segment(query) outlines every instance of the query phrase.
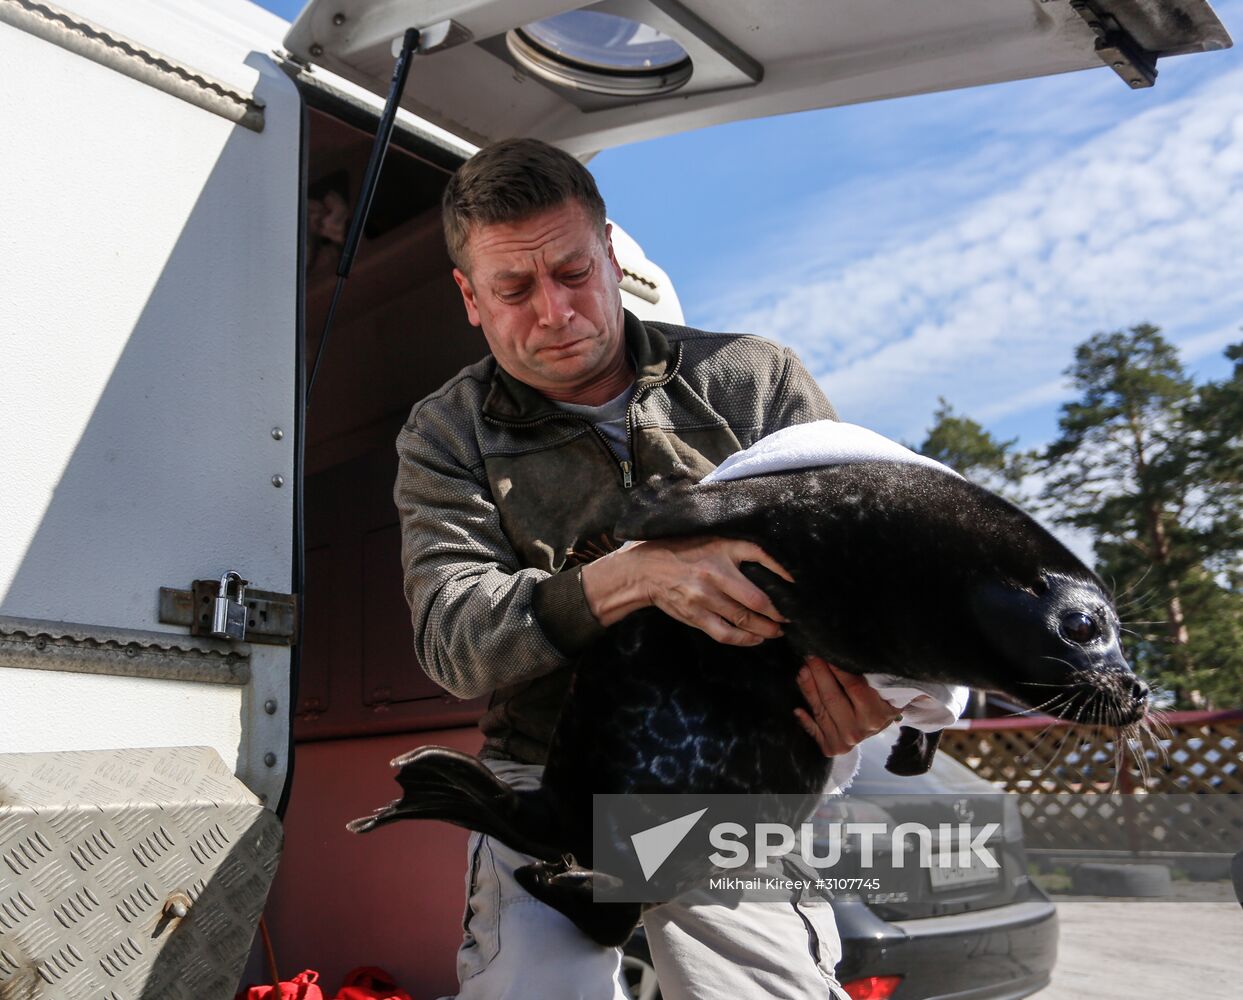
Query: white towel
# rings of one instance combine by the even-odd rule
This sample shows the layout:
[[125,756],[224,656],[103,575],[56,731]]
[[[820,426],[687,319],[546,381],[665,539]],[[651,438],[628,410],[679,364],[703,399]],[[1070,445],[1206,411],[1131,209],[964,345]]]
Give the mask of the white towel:
[[[836,421],[822,420],[788,427],[762,438],[749,448],[730,456],[701,481],[708,482],[740,479],[762,474],[823,466],[873,461],[894,461],[929,466],[957,475],[943,464],[914,452],[897,443],[861,426]],[[925,732],[940,730],[957,720],[966,706],[970,691],[964,686],[920,681],[884,674],[864,674],[865,679],[887,701],[902,712],[902,723]],[[859,762],[846,756],[841,757],[838,769],[850,775],[839,787],[845,788]]]
[[927,732],[939,731],[956,722],[966,707],[971,692],[967,687],[928,681],[918,681],[892,675],[871,673],[863,675],[869,684],[887,701],[902,712],[902,724]]
[[829,420],[822,420],[788,427],[762,438],[749,448],[731,455],[700,481],[705,482],[732,480],[769,473],[824,466],[874,461],[890,461],[924,465],[957,475],[952,469],[930,458],[918,454],[875,432],[857,425]]

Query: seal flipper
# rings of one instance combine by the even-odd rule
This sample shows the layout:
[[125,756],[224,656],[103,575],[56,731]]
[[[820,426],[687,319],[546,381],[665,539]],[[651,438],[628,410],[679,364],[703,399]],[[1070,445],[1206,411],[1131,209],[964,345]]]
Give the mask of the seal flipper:
[[943,730],[938,730],[926,733],[909,726],[902,726],[885,765],[886,770],[901,776],[912,776],[926,773],[931,767]]
[[628,940],[640,918],[641,908],[640,904],[600,902],[593,901],[593,886],[597,884],[618,882],[614,877],[579,867],[570,857],[554,862],[539,862],[514,870],[515,879],[532,896],[566,916],[590,938],[604,947],[620,947]]
[[458,751],[438,746],[424,746],[392,760],[392,765],[400,769],[396,777],[405,794],[369,816],[350,821],[346,826],[351,832],[366,833],[382,825],[404,819],[437,819],[491,836],[517,850],[548,860],[561,858],[563,850],[550,845],[557,839],[557,825],[542,789],[518,791],[501,781],[476,758]]

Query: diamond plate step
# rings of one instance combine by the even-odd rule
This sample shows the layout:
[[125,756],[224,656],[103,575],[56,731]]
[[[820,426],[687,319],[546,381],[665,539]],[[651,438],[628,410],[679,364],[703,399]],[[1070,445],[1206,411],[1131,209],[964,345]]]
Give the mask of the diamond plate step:
[[0,1000],[224,1000],[234,993],[279,860],[283,832],[278,819],[241,784],[211,748],[185,747],[43,754],[0,754]]

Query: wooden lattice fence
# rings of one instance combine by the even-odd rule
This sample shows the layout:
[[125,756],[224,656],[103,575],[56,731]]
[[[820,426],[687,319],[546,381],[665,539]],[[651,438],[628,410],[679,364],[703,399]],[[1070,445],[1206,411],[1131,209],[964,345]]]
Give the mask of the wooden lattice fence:
[[1113,735],[1045,718],[970,720],[944,732],[940,748],[1001,789],[1019,793],[1028,849],[1038,852],[1084,855],[1181,856],[1230,855],[1243,848],[1243,764],[1243,712],[1188,712],[1167,714],[1154,735],[1126,746],[1120,759]]
[[1074,726],[1048,717],[969,720],[943,732],[940,748],[1006,791],[1066,793],[1156,792],[1177,793],[1243,793],[1243,710],[1213,712],[1179,712],[1165,714],[1154,735],[1125,748],[1119,768],[1117,749],[1112,733]]

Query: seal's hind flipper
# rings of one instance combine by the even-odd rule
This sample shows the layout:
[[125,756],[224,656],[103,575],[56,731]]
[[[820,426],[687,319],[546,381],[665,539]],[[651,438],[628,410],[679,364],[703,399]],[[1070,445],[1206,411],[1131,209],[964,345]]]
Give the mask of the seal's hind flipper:
[[593,902],[593,887],[597,884],[618,882],[613,877],[577,866],[569,857],[560,861],[535,863],[515,870],[515,879],[528,893],[564,915],[589,937],[604,947],[619,947],[628,940],[640,918],[640,904]]
[[902,776],[913,776],[926,773],[930,768],[942,735],[942,729],[926,733],[909,726],[901,726],[898,740],[895,743],[885,764],[886,769],[892,773]]
[[475,757],[448,748],[426,745],[392,760],[392,765],[400,769],[396,777],[404,792],[403,796],[366,817],[351,821],[346,827],[353,833],[366,833],[382,825],[404,819],[437,819],[491,836],[516,849],[543,858],[559,858],[562,852],[548,845],[555,837],[541,790],[517,791],[500,780]]

